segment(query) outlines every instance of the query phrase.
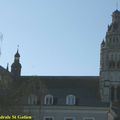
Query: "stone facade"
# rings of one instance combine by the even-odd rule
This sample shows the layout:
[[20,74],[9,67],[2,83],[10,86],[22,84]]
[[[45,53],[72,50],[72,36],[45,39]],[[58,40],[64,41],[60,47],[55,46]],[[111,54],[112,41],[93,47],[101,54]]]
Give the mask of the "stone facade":
[[120,89],[120,12],[117,10],[113,12],[112,17],[112,22],[109,26],[108,24],[108,29],[106,33],[105,40],[104,39],[101,45],[101,50],[100,57],[101,55],[100,62],[100,83],[101,95],[102,101],[108,101],[116,102],[120,100],[120,95],[118,94]]

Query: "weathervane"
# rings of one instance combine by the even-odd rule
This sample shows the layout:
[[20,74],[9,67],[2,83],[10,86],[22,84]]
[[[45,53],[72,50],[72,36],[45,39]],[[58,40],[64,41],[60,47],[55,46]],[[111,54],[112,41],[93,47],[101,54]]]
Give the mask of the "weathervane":
[[17,50],[19,50],[19,45],[17,45]]

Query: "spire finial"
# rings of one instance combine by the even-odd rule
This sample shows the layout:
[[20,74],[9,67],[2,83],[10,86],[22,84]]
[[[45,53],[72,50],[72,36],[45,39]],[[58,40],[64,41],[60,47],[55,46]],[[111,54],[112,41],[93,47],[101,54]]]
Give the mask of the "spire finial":
[[17,45],[17,51],[19,51],[19,45]]

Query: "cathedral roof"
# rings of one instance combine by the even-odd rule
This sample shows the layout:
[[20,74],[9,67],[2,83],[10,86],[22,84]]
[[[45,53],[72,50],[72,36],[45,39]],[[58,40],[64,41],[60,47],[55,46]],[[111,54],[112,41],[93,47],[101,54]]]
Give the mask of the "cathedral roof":
[[102,103],[100,99],[99,86],[99,77],[97,76],[30,76],[25,76],[20,78],[22,79],[20,80],[24,81],[26,80],[31,82],[32,81],[38,85],[38,82],[36,81],[42,81],[42,82],[47,90],[48,91],[44,94],[52,94],[55,99],[55,105],[66,105],[65,100],[67,95],[71,95],[71,94],[76,96],[76,105],[81,106],[99,107],[108,106],[108,104],[104,103]]

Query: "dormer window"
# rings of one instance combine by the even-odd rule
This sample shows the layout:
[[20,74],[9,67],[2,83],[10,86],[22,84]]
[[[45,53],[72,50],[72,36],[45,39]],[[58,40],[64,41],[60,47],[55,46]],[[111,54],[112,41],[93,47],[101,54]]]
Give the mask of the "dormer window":
[[46,95],[44,100],[44,104],[48,105],[52,105],[53,103],[53,96],[51,95]]
[[35,95],[30,95],[28,98],[28,104],[29,104],[33,105],[34,103],[34,105],[37,104],[37,96]]
[[76,101],[76,99],[74,95],[68,95],[66,98],[66,104],[69,105],[75,105]]

